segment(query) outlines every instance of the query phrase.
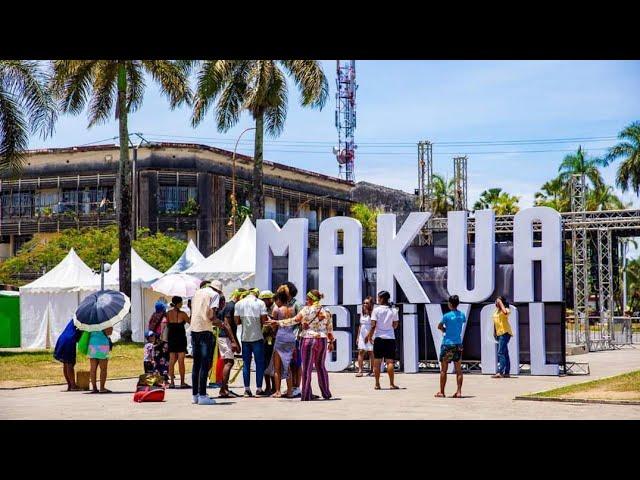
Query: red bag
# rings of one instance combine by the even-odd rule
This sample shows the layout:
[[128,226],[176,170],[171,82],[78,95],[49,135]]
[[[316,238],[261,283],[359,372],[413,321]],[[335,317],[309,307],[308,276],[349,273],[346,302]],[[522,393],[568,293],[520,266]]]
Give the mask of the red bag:
[[144,387],[136,391],[133,398],[134,402],[160,402],[164,401],[165,392],[165,388],[158,388]]

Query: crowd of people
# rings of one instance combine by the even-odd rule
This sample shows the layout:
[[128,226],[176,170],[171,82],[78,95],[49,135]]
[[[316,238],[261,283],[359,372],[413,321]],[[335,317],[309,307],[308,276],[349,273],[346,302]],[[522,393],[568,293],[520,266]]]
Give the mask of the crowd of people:
[[[168,388],[192,389],[193,404],[211,405],[217,402],[206,394],[216,346],[223,364],[218,398],[241,396],[229,389],[229,381],[237,354],[241,354],[244,390],[243,397],[253,397],[251,364],[255,365],[255,397],[299,398],[303,401],[332,398],[325,361],[326,355],[335,349],[332,315],[321,303],[323,294],[314,288],[306,293],[304,304],[297,300],[298,290],[291,281],[280,285],[275,291],[239,288],[233,291],[229,300],[225,299],[221,281],[203,281],[185,309],[182,297],[173,297],[168,309],[162,301],[157,302],[148,323],[143,363],[145,373],[162,375]],[[396,330],[399,324],[398,310],[390,301],[390,292],[380,291],[376,301],[370,295],[364,299],[357,332],[357,377],[364,377],[364,358],[368,355],[370,370],[366,375],[375,377],[375,390],[381,389],[380,378],[384,361],[390,389],[397,389],[394,372],[397,357]],[[462,333],[466,317],[458,308],[459,298],[455,294],[448,299],[449,310],[437,327],[444,333],[439,354],[440,370],[440,388],[434,397],[444,397],[449,364],[454,363],[457,387],[453,397],[462,397],[462,354],[463,350]],[[105,386],[111,346],[110,329],[89,333],[87,342],[92,392],[109,393]],[[509,378],[510,366],[508,345],[513,334],[509,321],[509,305],[504,297],[497,297],[493,318],[498,360],[496,378]],[[75,379],[76,346],[82,334],[71,321],[57,342],[54,357],[63,363],[63,372],[70,391],[78,390]],[[190,386],[186,381],[185,362],[188,348],[187,325],[190,333],[193,364]],[[311,383],[315,369],[321,396],[313,393]],[[175,367],[177,363],[180,377],[179,387],[175,382]],[[100,367],[100,390],[95,381]],[[286,391],[282,391],[282,380],[286,383]],[[241,335],[236,335],[241,325]]]

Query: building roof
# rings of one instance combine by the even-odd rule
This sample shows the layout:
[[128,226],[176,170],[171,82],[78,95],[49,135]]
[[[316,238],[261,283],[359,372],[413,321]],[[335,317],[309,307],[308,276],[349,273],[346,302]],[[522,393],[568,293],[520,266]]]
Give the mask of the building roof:
[[[234,152],[220,148],[202,144],[168,142],[147,142],[139,148],[147,148],[152,149],[175,148],[194,149],[212,152],[232,158]],[[27,155],[55,154],[68,153],[89,152],[113,150],[120,148],[115,144],[103,144],[99,145],[68,147],[28,150]],[[345,184],[353,187],[354,183],[343,179],[279,163],[264,160],[264,165],[303,174],[323,180]],[[236,153],[236,160],[246,163],[253,162],[253,157],[246,155]]]

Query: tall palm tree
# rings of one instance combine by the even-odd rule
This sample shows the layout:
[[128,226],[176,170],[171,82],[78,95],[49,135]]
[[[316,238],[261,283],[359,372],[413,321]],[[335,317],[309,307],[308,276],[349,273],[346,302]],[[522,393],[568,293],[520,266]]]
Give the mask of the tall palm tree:
[[474,210],[487,209],[492,208],[495,204],[500,196],[502,189],[500,188],[491,188],[484,191],[480,194],[479,200],[475,202],[474,206]]
[[559,212],[565,212],[570,211],[570,199],[568,185],[559,176],[542,185],[541,190],[534,195],[536,206],[547,206],[553,208]]
[[89,127],[106,122],[111,116],[115,106],[115,117],[119,123],[120,159],[118,173],[118,185],[119,261],[119,289],[130,296],[131,272],[132,206],[131,189],[131,164],[129,155],[128,115],[142,105],[146,73],[159,85],[161,90],[169,99],[171,108],[190,101],[190,94],[186,69],[182,63],[164,60],[55,60],[53,64],[53,74],[51,82],[52,93],[61,101],[62,110],[75,115],[81,113],[88,103]]
[[631,205],[625,205],[620,198],[613,193],[613,187],[605,185],[600,186],[587,192],[586,201],[586,209],[589,211],[612,210],[621,210],[627,208]]
[[577,152],[565,156],[558,169],[560,179],[568,185],[573,174],[584,174],[591,182],[594,187],[605,184],[598,168],[600,166],[605,166],[606,162],[601,159],[595,158],[588,158],[585,152],[580,145]]
[[623,160],[618,169],[616,177],[616,184],[625,192],[630,189],[638,195],[640,195],[640,121],[636,121],[627,126],[619,133],[618,138],[623,141],[610,148],[603,161],[608,164],[617,159],[623,157]]
[[447,182],[445,178],[438,174],[434,174],[432,182],[433,202],[432,211],[434,215],[446,216],[448,211],[452,210],[454,206],[454,193],[455,187],[453,179]]
[[22,169],[24,160],[24,151],[27,150],[29,134],[39,132],[43,138],[52,134],[57,115],[55,104],[46,88],[46,76],[36,61],[18,60],[0,60],[0,174],[15,176],[19,174]]
[[328,83],[319,62],[314,60],[207,60],[202,62],[197,77],[197,85],[192,122],[195,127],[200,123],[215,100],[216,120],[218,131],[225,132],[237,124],[243,111],[248,111],[255,122],[253,181],[252,215],[255,220],[264,216],[263,172],[263,146],[265,128],[268,135],[275,137],[282,132],[286,118],[288,92],[285,73],[292,77],[301,94],[301,105],[322,109],[328,97]]

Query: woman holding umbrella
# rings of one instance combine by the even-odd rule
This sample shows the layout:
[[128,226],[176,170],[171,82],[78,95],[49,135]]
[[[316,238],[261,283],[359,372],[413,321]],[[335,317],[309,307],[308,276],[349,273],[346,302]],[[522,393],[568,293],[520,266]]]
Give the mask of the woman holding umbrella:
[[[108,360],[110,356],[110,342],[108,337],[113,331],[113,325],[118,324],[130,311],[130,299],[121,292],[106,290],[90,294],[79,305],[73,318],[74,324],[80,330],[89,332],[88,353],[90,360],[90,376],[93,387],[92,393],[111,393],[105,387],[107,375]],[[98,390],[96,380],[98,367],[100,367],[100,390]]]

